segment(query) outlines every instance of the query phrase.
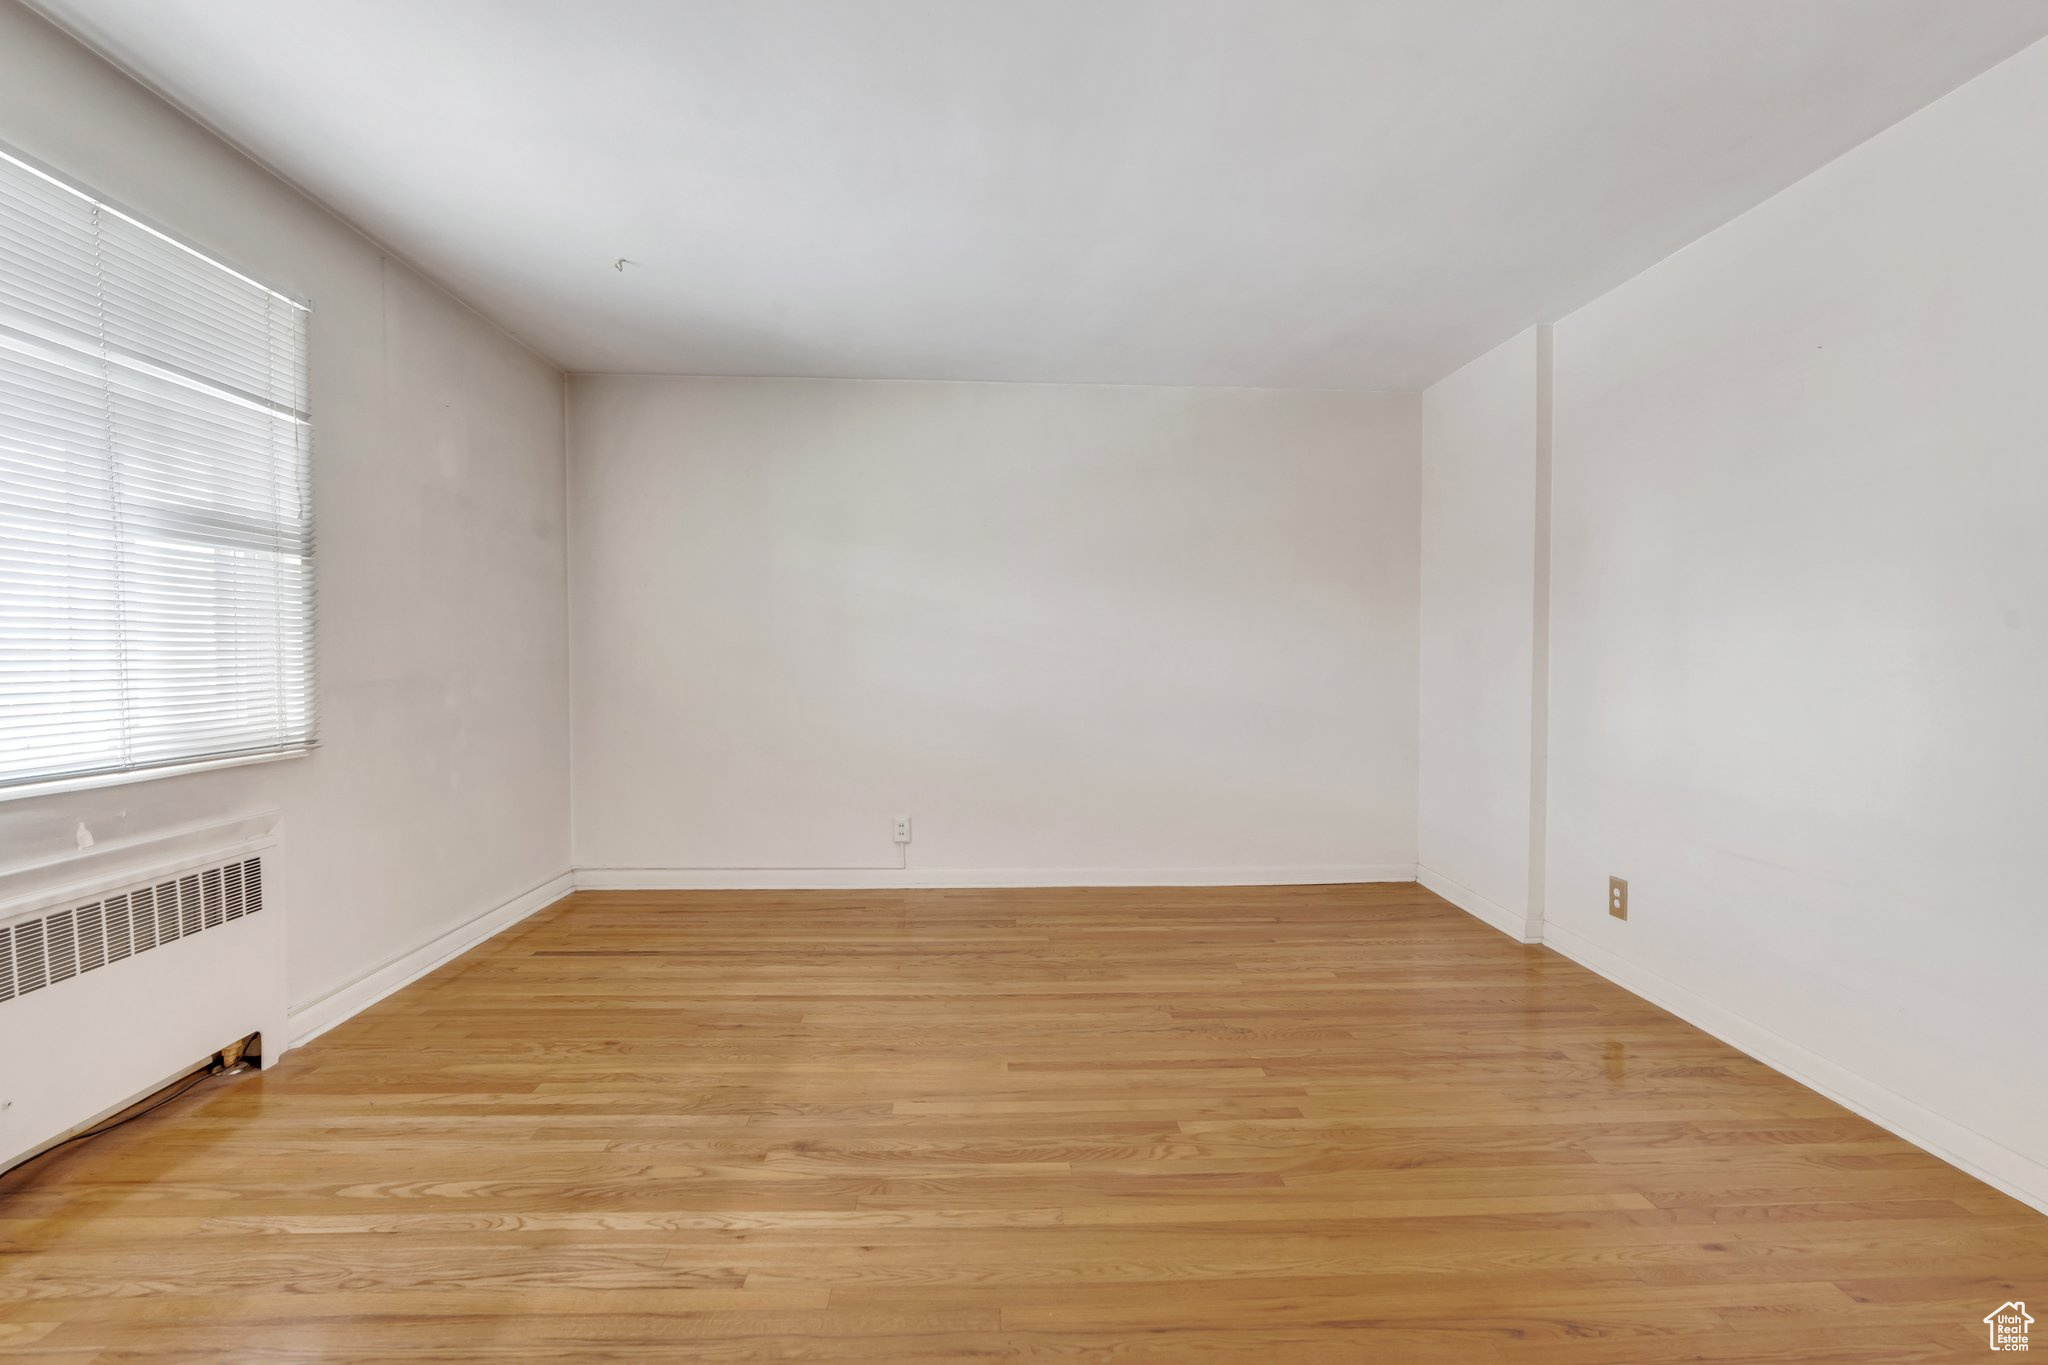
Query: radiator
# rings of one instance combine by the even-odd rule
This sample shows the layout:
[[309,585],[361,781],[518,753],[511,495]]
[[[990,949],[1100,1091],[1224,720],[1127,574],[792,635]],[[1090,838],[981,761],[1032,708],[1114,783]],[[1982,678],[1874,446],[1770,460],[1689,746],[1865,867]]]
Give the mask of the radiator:
[[153,866],[104,867],[121,859],[75,859],[46,870],[44,889],[0,902],[0,1168],[4,1168],[154,1091],[249,1033],[262,1033],[264,1053],[275,1057],[284,1045],[283,916],[274,904],[265,868],[275,846],[265,836],[180,856]]

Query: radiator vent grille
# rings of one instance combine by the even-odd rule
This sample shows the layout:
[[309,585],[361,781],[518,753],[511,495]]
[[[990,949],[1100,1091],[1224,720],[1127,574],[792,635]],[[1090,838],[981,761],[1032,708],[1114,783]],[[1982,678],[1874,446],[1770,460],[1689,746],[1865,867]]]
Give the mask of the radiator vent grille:
[[162,945],[259,912],[263,907],[261,857],[253,857],[143,885],[0,928],[0,1002],[4,1002]]

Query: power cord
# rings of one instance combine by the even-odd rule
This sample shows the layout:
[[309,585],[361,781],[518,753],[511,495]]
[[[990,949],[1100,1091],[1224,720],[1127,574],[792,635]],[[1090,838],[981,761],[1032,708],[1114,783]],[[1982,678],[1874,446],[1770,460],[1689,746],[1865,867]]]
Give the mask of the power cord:
[[209,1079],[250,1070],[248,1061],[240,1061],[228,1066],[217,1057],[214,1061],[174,1089],[169,1090],[144,1107],[125,1114],[101,1125],[72,1135],[36,1153],[4,1172],[10,1175],[53,1153],[72,1145],[110,1132],[159,1109],[194,1090]]

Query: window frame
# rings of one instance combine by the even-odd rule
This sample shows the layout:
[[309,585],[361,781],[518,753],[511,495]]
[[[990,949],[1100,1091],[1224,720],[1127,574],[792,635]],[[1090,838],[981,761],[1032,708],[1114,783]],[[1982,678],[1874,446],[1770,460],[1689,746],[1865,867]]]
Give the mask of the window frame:
[[[305,502],[306,648],[307,660],[306,733],[298,742],[267,749],[69,772],[12,783],[0,781],[0,804],[69,792],[113,787],[223,769],[281,762],[307,757],[322,746],[320,720],[317,524],[318,506],[312,391],[313,320],[317,312],[310,297],[263,282],[257,273],[175,231],[2,139],[0,157],[42,179],[252,287],[302,311],[306,316],[301,362],[304,385],[302,424],[307,430],[304,460]],[[206,516],[166,508],[160,510],[163,530],[179,541],[202,545],[217,534]],[[159,376],[180,385],[193,383],[179,374],[159,370]],[[277,407],[237,395],[252,406]],[[202,391],[214,392],[214,386],[201,383]],[[155,367],[145,362],[142,373]]]

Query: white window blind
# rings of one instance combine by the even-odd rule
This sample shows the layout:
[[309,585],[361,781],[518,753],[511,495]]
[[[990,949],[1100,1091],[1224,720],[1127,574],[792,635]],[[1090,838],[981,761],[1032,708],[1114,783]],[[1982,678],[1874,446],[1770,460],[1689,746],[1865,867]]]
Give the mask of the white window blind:
[[188,248],[75,187],[0,149],[0,790],[301,750],[313,737],[313,593],[305,307]]

